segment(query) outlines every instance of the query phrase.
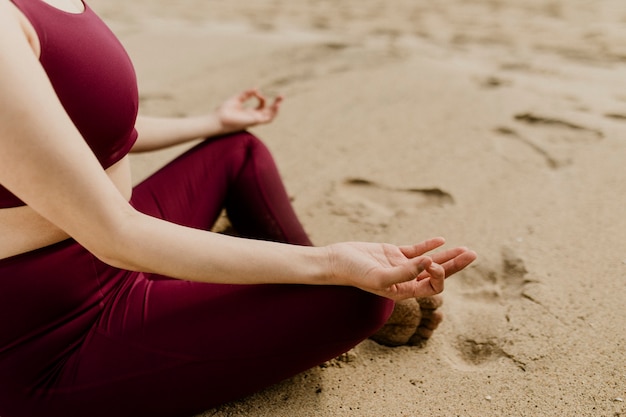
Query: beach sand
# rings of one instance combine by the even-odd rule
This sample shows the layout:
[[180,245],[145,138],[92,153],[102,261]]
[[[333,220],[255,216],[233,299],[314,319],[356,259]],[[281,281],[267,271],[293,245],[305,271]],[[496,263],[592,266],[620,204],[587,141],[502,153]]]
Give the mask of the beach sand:
[[[423,0],[279,0],[231,1],[94,0],[89,3],[119,36],[134,60],[140,84],[142,113],[167,115],[194,114],[210,110],[233,93],[255,85],[269,94],[287,95],[280,117],[272,124],[253,129],[273,151],[297,211],[316,245],[345,240],[386,241],[403,245],[441,234],[450,246],[467,245],[480,254],[476,264],[449,280],[444,295],[445,322],[424,346],[388,348],[367,339],[348,354],[249,397],[205,412],[201,416],[626,416],[626,49],[626,3],[622,0],[450,0],[442,3]],[[137,182],[183,149],[134,156]]]

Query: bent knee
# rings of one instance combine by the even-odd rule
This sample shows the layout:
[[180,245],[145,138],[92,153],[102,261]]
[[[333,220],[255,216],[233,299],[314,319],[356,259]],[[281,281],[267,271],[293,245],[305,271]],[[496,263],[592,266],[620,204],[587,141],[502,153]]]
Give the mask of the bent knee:
[[345,322],[346,331],[352,334],[353,339],[364,339],[373,334],[385,324],[393,311],[394,303],[392,300],[369,293],[355,288],[340,287],[343,299],[341,302],[343,312],[341,314]]

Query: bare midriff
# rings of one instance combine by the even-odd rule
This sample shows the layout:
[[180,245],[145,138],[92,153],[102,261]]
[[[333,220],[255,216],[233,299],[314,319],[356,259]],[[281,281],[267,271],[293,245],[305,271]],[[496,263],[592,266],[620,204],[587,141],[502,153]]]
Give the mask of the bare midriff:
[[[0,259],[6,258],[35,250],[68,239],[70,236],[28,206],[21,206],[9,208],[0,208]],[[131,175],[129,157],[127,156],[105,170],[110,178],[127,200],[131,198],[132,190]],[[39,57],[41,50],[38,37],[33,27],[20,10],[14,7],[16,17],[20,22],[35,55]],[[72,4],[83,6],[79,0],[64,0],[52,1],[48,0],[45,2],[70,12],[80,12],[80,8],[70,10]]]
[[[62,241],[69,238],[67,234],[26,205],[18,207],[0,209],[0,259],[31,251]],[[129,160],[128,155],[105,171],[127,200],[131,198],[132,188]]]

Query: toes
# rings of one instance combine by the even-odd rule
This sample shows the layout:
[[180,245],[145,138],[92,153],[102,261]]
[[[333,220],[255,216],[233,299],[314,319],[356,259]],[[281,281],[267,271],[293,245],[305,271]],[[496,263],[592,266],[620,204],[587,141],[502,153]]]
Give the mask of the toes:
[[409,345],[420,345],[430,338],[431,338],[438,326],[443,320],[443,314],[437,310],[443,303],[443,298],[440,296],[434,296],[430,297],[416,299],[419,304],[422,317],[418,326],[408,342]]
[[434,333],[434,330],[429,329],[424,327],[418,327],[416,331],[412,337],[410,339],[411,344],[418,344],[423,342],[426,340],[430,339]]
[[431,330],[435,330],[443,320],[443,313],[436,311],[434,311],[428,314],[424,314],[420,322],[419,327],[423,327],[427,328]]
[[419,305],[415,299],[410,299],[396,302],[393,312],[386,324],[370,338],[378,343],[388,346],[398,346],[406,344],[415,332],[422,319],[422,312]]
[[428,297],[418,298],[400,301],[395,304],[394,311],[385,325],[376,333],[369,338],[385,346],[416,345],[421,344],[431,337],[443,319],[443,314],[437,309],[443,305],[443,298],[438,295]]
[[439,295],[433,295],[435,296],[416,298],[419,305],[422,310],[435,310],[443,305],[443,297]]

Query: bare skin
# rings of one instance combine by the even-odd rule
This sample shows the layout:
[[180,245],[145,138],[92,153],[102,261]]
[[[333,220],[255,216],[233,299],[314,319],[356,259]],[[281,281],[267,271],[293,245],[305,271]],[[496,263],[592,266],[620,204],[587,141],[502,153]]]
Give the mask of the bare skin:
[[61,10],[65,11],[69,13],[80,13],[84,11],[85,7],[81,0],[45,0],[45,2]]
[[381,344],[389,346],[414,345],[420,345],[431,337],[436,329],[443,320],[443,314],[437,309],[442,305],[443,300],[439,294],[431,297],[412,298],[396,302],[393,312],[385,325],[370,338]]
[[432,336],[434,331],[443,320],[443,313],[437,310],[443,305],[443,298],[439,295],[430,297],[416,298],[422,316],[415,333],[410,342],[415,342],[428,339]]
[[[463,247],[428,254],[444,244],[444,238],[433,238],[413,245],[399,246],[378,243],[346,242],[320,247],[304,247],[250,240],[187,228],[144,215],[128,204],[131,191],[129,163],[127,157],[104,172],[64,110],[38,60],[40,49],[36,33],[25,17],[7,0],[0,0],[0,182],[26,202],[27,206],[0,210],[0,259],[72,237],[95,255],[111,265],[127,269],[158,273],[180,279],[205,282],[249,284],[254,283],[294,283],[316,285],[349,285],[396,300],[418,297],[428,297],[442,292],[445,278],[463,269],[475,259],[476,253]],[[141,117],[137,122],[139,138],[133,151],[146,151],[180,143],[201,137],[208,137],[245,129],[275,119],[282,101],[280,97],[268,102],[258,91],[251,89],[234,96],[212,113],[195,117],[178,119]],[[50,0],[51,5],[70,12],[82,12],[82,2],[72,0]],[[252,109],[244,105],[251,99],[259,103]]]

